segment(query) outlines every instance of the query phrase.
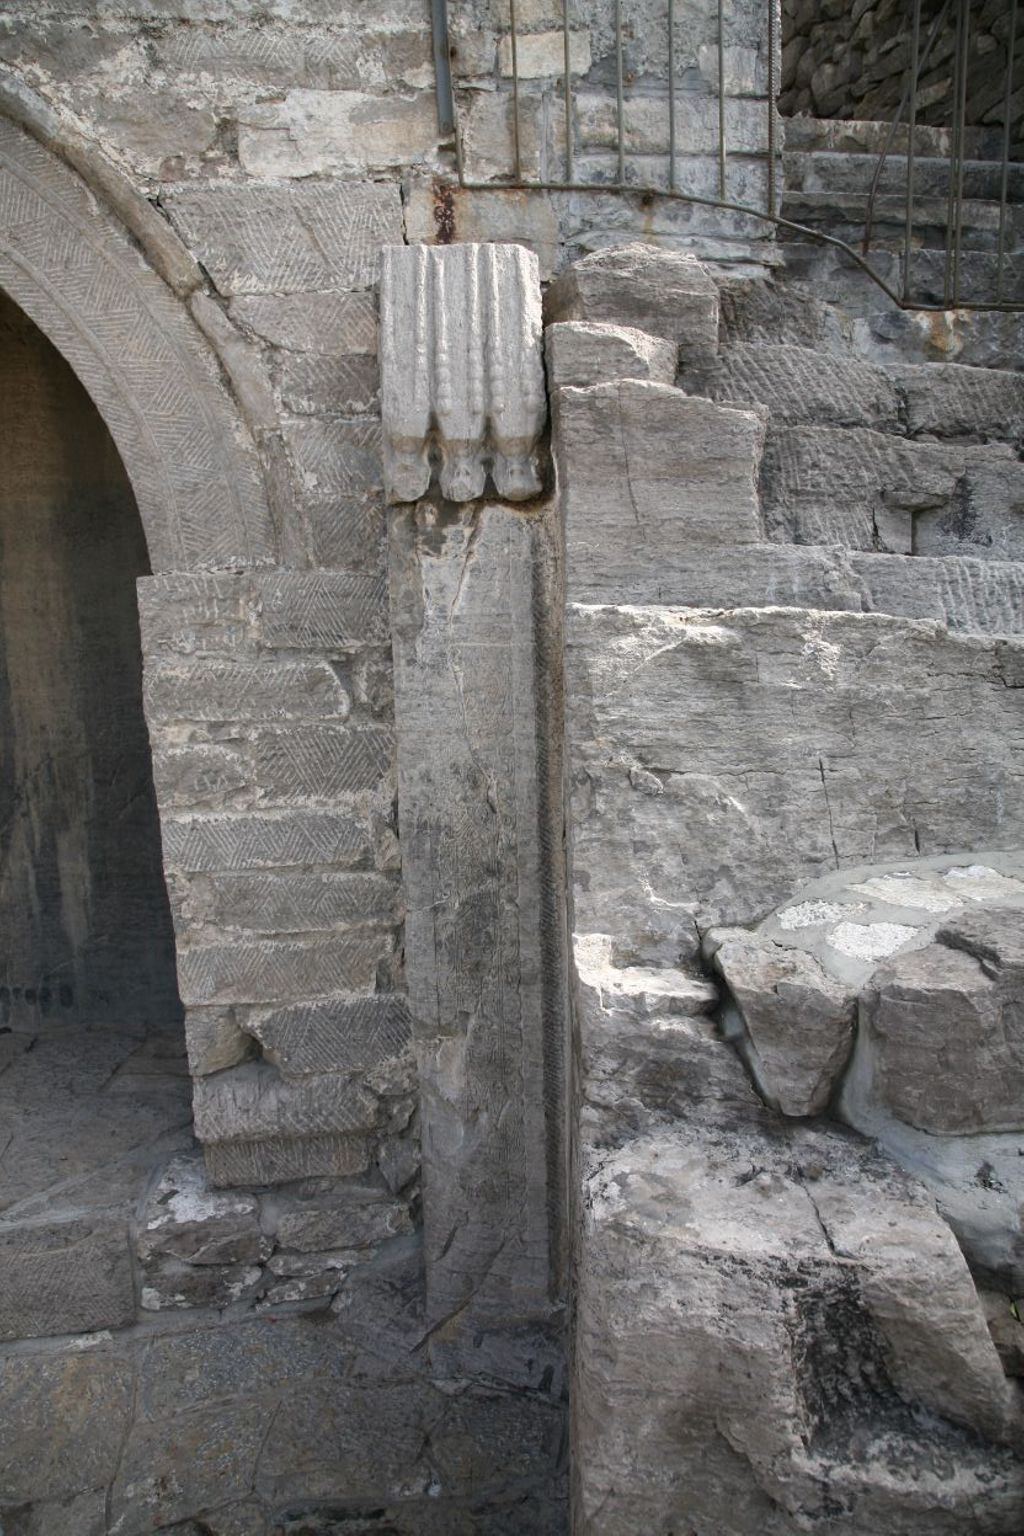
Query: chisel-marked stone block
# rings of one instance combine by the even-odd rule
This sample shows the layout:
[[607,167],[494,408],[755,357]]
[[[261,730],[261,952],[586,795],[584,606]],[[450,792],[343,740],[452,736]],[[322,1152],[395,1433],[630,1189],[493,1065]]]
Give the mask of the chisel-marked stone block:
[[517,1315],[547,1307],[554,1179],[546,1148],[545,1037],[559,1022],[544,1015],[549,984],[542,935],[545,907],[546,850],[542,845],[538,750],[539,691],[534,636],[534,540],[530,522],[500,506],[490,505],[435,526],[430,509],[394,514],[391,547],[392,608],[396,640],[396,713],[399,737],[399,800],[404,889],[407,903],[406,970],[421,1081],[428,1311],[434,1323],[466,1307],[476,1315]]

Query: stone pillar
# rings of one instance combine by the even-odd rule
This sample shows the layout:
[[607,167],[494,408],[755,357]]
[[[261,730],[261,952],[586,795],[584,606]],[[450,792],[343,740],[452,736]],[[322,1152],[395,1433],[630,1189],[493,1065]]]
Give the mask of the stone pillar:
[[[433,1330],[454,1318],[493,1324],[546,1315],[558,1286],[563,1147],[561,1067],[564,1022],[560,902],[555,900],[559,839],[550,836],[557,751],[548,757],[553,689],[545,674],[540,589],[550,574],[552,541],[543,503],[521,511],[495,501],[459,507],[437,492],[392,513],[389,548],[399,770],[399,820],[406,916],[406,970],[421,1085],[428,1321]],[[524,405],[515,399],[516,384],[540,367],[540,292],[533,258],[506,260],[502,251],[489,269],[502,277],[496,297],[503,314],[517,314],[526,370],[506,370],[505,416]],[[458,307],[468,259],[459,249],[434,251],[435,282],[421,287],[434,307]],[[401,428],[405,454],[439,457],[444,482],[445,444],[408,443],[408,422]],[[398,394],[384,346],[385,439],[391,429],[386,404]],[[429,355],[432,334],[413,310],[405,319]],[[494,443],[486,399],[477,441]],[[395,280],[383,289],[382,335],[392,322],[386,306]],[[431,355],[416,360],[422,376],[432,376]],[[526,402],[533,435],[540,427],[534,403]],[[422,253],[410,251],[395,256],[422,264]]]

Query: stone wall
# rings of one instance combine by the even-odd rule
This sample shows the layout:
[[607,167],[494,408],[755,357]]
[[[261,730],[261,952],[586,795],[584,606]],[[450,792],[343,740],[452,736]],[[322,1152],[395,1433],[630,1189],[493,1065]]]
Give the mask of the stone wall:
[[[911,8],[901,0],[827,0],[782,0],[783,37],[781,111],[788,116],[807,113],[824,118],[890,121],[899,109],[908,80],[911,60]],[[970,33],[966,117],[967,125],[1002,130],[1011,8],[1001,0],[984,0],[970,6]],[[919,79],[917,117],[920,123],[951,126],[954,112],[952,78],[956,39],[955,7],[943,18],[942,0],[924,0],[921,9],[921,66]],[[1018,27],[1015,48],[1012,137],[1015,144],[1021,139],[1020,72],[1024,59],[1024,43]],[[925,57],[925,45],[934,30],[935,38]]]
[[[575,1178],[572,1380],[574,1530],[593,1536],[684,1526],[703,1536],[792,1536],[796,1531],[1015,1532],[1024,1506],[1022,1406],[1014,1359],[986,1324],[994,1278],[1001,1321],[1017,1285],[1020,1174],[999,1147],[999,1197],[970,1203],[954,1152],[940,1172],[932,1148],[882,1133],[864,1104],[865,1067],[857,1066],[858,1108],[837,1107],[830,1088],[849,1060],[856,1008],[846,993],[875,943],[909,946],[904,968],[880,973],[891,1033],[902,1038],[924,980],[908,951],[926,939],[897,906],[873,910],[871,900],[924,891],[947,910],[971,905],[970,880],[1010,898],[1021,888],[974,849],[1019,849],[1024,838],[1014,746],[1020,732],[1020,500],[1014,487],[966,493],[979,521],[953,512],[959,475],[1016,473],[1021,379],[989,369],[866,369],[835,344],[829,357],[774,340],[737,344],[720,324],[720,293],[706,268],[638,245],[584,259],[548,291],[548,352],[565,535],[568,824],[573,951]],[[780,902],[795,928],[761,941],[759,975],[747,930]],[[880,1137],[881,1148],[833,1123],[836,1114]],[[974,959],[960,962],[972,986],[991,990]],[[864,1004],[858,1029],[876,1040],[874,1004]],[[984,1077],[999,1028],[969,1068]],[[780,295],[777,337],[789,313]]]
[[[187,0],[106,7],[72,0],[58,6],[20,0],[0,17],[0,61],[106,152],[171,220],[226,297],[360,288],[352,252],[341,258],[342,232],[360,226],[381,240],[513,239],[531,244],[546,276],[574,252],[623,237],[639,217],[635,202],[608,194],[457,190],[452,138],[438,131],[429,6],[422,0],[402,0],[370,20],[356,1],[199,6]],[[475,183],[507,182],[514,171],[508,0],[468,0],[449,7],[453,70],[467,177]],[[725,50],[730,199],[764,202],[767,68],[764,12],[757,0],[726,8]],[[677,13],[676,64],[679,185],[702,196],[717,196],[717,8],[704,0]],[[565,179],[561,3],[518,9],[522,170],[529,180]],[[574,104],[575,179],[597,184],[615,177],[615,51],[608,7],[570,2]],[[667,36],[663,8],[649,4],[628,15],[624,43],[625,131],[630,180],[667,184]],[[640,214],[651,237],[740,261],[769,236],[769,226],[738,214],[664,201]],[[323,363],[285,357],[275,379],[287,415],[362,415],[370,380],[365,361],[347,369],[347,386],[326,386]],[[316,358],[326,352],[365,358],[355,331],[342,336],[321,307]],[[288,434],[292,452],[304,460],[323,452],[326,433],[305,422]],[[258,305],[234,304],[238,324]],[[281,345],[278,323],[265,341]]]

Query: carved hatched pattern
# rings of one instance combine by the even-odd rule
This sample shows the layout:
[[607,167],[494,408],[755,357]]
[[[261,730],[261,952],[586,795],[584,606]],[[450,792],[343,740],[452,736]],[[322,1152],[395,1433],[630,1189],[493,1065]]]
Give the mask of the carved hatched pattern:
[[542,486],[535,450],[547,417],[541,352],[541,308],[537,258],[519,246],[465,243],[449,246],[385,247],[381,272],[381,360],[385,482],[390,502],[415,501],[430,489],[432,451],[440,456],[439,483],[445,497],[458,503],[473,500],[484,494],[488,472],[500,497],[517,502],[539,494]]
[[286,1076],[301,1076],[323,1072],[360,1072],[402,1056],[411,1048],[412,1029],[407,1004],[402,997],[377,997],[348,1000],[334,999],[282,1009],[263,1019],[250,1020],[248,1027],[262,1043],[265,1051]]
[[368,836],[363,826],[353,817],[332,812],[303,811],[281,815],[219,815],[164,818],[162,829],[165,860],[169,867],[187,872],[227,871],[266,868],[333,866],[353,863],[368,852]]
[[97,212],[91,197],[73,173],[12,124],[0,121],[0,284],[48,335],[81,379],[107,423],[123,459],[138,502],[154,569],[218,568],[266,563],[272,555],[271,526],[255,454],[239,446],[245,430],[186,314],[112,220]]

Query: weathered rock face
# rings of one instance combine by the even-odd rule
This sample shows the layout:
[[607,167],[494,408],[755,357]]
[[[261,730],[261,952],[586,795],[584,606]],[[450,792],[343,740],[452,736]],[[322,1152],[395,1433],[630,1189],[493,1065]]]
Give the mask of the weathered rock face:
[[579,1531],[629,1536],[637,1530],[691,1529],[703,1536],[788,1536],[792,1533],[881,1530],[925,1536],[1016,1532],[1024,1505],[1024,1465],[1011,1447],[1020,1440],[1019,1403],[1002,1369],[964,1260],[926,1193],[864,1144],[837,1131],[801,1131],[781,1139],[769,1124],[743,1123],[731,1120],[691,1118],[678,1130],[651,1132],[618,1151],[594,1155],[586,1174],[577,1336],[579,1387],[575,1415]]
[[639,242],[594,253],[571,266],[548,290],[545,307],[546,321],[586,321],[630,326],[657,337],[663,337],[679,347],[682,364],[696,367],[712,359],[717,349],[718,315],[718,291],[706,268],[687,255],[658,250]]
[[966,1134],[1024,1130],[1024,912],[1020,908],[970,913],[941,927],[935,943],[889,961],[876,972],[861,1002],[861,1025],[872,1072],[873,1090],[881,1103],[901,1121],[936,1134]]
[[[1010,1536],[1024,1521],[1024,1446],[1008,1308],[1020,1289],[1021,1138],[1002,1115],[1018,1113],[1016,1029],[998,1011],[1016,984],[1008,935],[966,936],[1024,895],[1019,856],[956,851],[1020,845],[1014,763],[1017,603],[993,597],[1020,580],[1015,502],[1012,387],[945,380],[931,415],[926,380],[815,353],[830,317],[810,314],[726,347],[680,374],[694,408],[688,431],[673,389],[636,382],[632,353],[606,349],[625,377],[558,388],[553,435],[566,523],[566,643],[579,1190],[573,1412],[576,1529],[590,1536],[684,1529],[706,1536],[882,1531],[898,1536]],[[885,1030],[889,1089],[873,1080],[869,1001],[875,988],[893,1007]],[[900,1029],[896,977],[946,1000]],[[607,287],[598,324],[645,323]],[[990,1331],[971,1271],[1003,1294]],[[707,999],[702,954],[723,982],[720,1011]],[[920,1128],[913,1116],[961,1117],[956,1134]],[[937,948],[959,979],[955,995],[929,957]],[[920,557],[934,527],[946,542]],[[903,1094],[901,1121],[882,1093]],[[980,516],[956,519],[972,498]]]
[[813,1115],[825,1109],[849,1057],[854,1037],[855,1005],[847,987],[831,976],[810,956],[798,950],[787,950],[744,933],[726,932],[714,949],[714,966],[724,976],[742,1019],[746,1059],[755,1080],[770,1104],[789,1115]]

